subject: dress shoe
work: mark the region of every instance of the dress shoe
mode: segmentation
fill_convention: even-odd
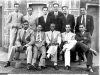
[[[35,70],[37,69],[36,65],[33,66],[32,64],[32,69]]]
[[[56,64],[54,67],[55,70],[59,70],[58,66]]]
[[[64,67],[64,70],[71,70],[71,67],[67,65],[67,66]]]
[[[27,64],[27,69],[30,70],[32,69],[32,65],[31,64]]]
[[[18,58],[14,58],[16,57],[12,58],[15,60],[21,60]]]
[[[88,72],[93,72],[92,66],[91,68],[90,65],[87,69]]]
[[[10,62],[9,61],[3,66],[6,67],[10,66]]]
[[[47,68],[45,66],[41,66],[42,70],[43,69]]]
[[[40,66],[39,65],[37,69],[40,71],[42,70],[42,67]]]
[[[98,54],[96,50],[95,52],[95,50],[90,48],[90,52],[91,50],[96,57]]]

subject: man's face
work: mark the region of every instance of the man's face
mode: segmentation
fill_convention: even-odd
[[[18,11],[19,9],[19,5],[15,5],[15,11],[19,12]]]
[[[43,8],[43,14],[46,15],[47,15],[48,11],[48,9],[47,8]]]
[[[23,27],[26,31],[28,29],[29,25],[28,21],[27,23],[26,21],[23,25]]]
[[[80,11],[81,15],[85,15],[86,13],[86,12],[85,8],[81,8]]]
[[[79,29],[81,32],[85,31],[85,28],[82,24],[81,26],[80,24]]]
[[[27,10],[29,15],[32,15],[33,10],[31,9],[33,8],[28,8],[28,10]]]
[[[55,30],[55,24],[51,24],[50,27],[51,31]]]
[[[60,6],[57,5],[52,6],[54,7],[54,11],[58,12],[56,11],[58,11],[58,7]]]
[[[42,30],[42,26],[40,25],[37,26],[37,31],[41,31]]]
[[[66,32],[69,32],[71,28],[70,25],[66,25],[65,29],[66,27]]]
[[[64,7],[63,6],[62,12],[64,13],[68,13],[68,8]]]

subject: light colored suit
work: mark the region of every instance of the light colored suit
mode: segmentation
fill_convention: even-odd
[[[44,66],[45,68],[45,60],[46,54],[45,41],[45,33],[41,31],[40,33],[36,32],[34,33],[35,43],[33,50],[34,54],[33,55],[32,65],[34,65],[36,62],[37,57],[39,54],[40,52],[42,54],[40,59],[39,66]],[[38,39],[38,34],[40,34],[40,39],[38,41],[37,37]]]
[[[22,21],[24,20],[23,16],[24,15],[19,12],[17,14],[15,11],[9,14],[7,22],[8,28],[10,28],[10,41],[9,50],[11,50],[11,47],[14,46],[17,35],[18,29],[22,28]],[[15,26],[17,27],[14,27]]]
[[[8,57],[8,61],[12,61],[15,54],[19,47],[24,46],[22,45],[27,45],[26,53],[27,57],[27,63],[31,63],[32,59],[32,46],[34,43],[33,31],[29,29],[27,29],[25,37],[25,41],[23,41],[24,32],[25,30],[24,29],[20,29],[18,32],[17,38],[14,46],[11,47],[11,50],[9,50]]]
[[[53,33],[52,33],[52,31],[45,32],[46,36],[46,42],[49,48],[47,51],[47,53],[52,55],[52,56],[51,60],[55,62],[57,62],[57,51],[58,45],[62,44],[61,43],[61,36],[59,31],[54,30]],[[53,43],[55,40],[56,44],[57,42],[58,44],[50,45],[50,44],[52,40],[52,34],[53,34]]]
[[[71,32],[68,33],[64,32],[62,34],[62,41],[65,42],[63,46],[63,50],[62,48],[63,52],[65,49],[65,66],[68,66],[66,65],[70,66],[70,50],[76,45],[77,41],[75,39],[75,34]]]
[[[36,23],[37,25],[36,17],[35,19],[33,15],[27,15],[23,17],[25,18],[24,19],[28,21],[30,26],[29,27],[34,30],[36,30]]]

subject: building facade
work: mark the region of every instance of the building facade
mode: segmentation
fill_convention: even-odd
[[[97,12],[95,13],[99,14],[99,10],[98,7],[99,9],[99,4],[96,2],[99,2],[99,0],[83,0],[85,1],[81,0],[7,0],[3,1],[3,0],[2,1],[0,0],[0,10],[2,10],[2,12],[0,12],[0,17],[2,17],[0,20],[0,25],[1,23],[0,28],[1,28],[0,31],[0,39],[1,37],[0,42],[0,46],[1,46],[6,50],[8,49],[9,43],[9,28],[8,30],[6,26],[7,17],[11,11],[12,12],[14,9],[14,3],[16,3],[16,2],[20,4],[20,12],[24,14],[25,16],[27,13],[27,9],[30,5],[33,9],[33,13],[34,17],[40,17],[42,14],[42,7],[45,6],[49,7],[49,11],[52,11],[53,9],[53,3],[59,3],[60,6],[59,9],[61,12],[61,7],[65,5],[69,7],[69,13],[74,15],[75,17],[75,18],[80,15],[80,8],[81,6],[85,6],[88,10],[87,12],[93,16],[94,18],[94,25],[96,25],[93,36],[92,39],[93,37],[93,41],[92,46],[93,48],[98,50],[99,45],[100,44],[96,45],[95,46],[96,42],[100,43],[98,41],[99,39],[97,37],[100,37],[95,34],[96,33],[100,34],[98,33],[99,31],[99,21],[96,20],[99,18],[97,14],[96,16],[94,13],[91,12]],[[96,38],[95,36],[97,36]]]

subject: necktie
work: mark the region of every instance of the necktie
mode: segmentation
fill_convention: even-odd
[[[38,41],[40,42],[41,41],[39,32],[38,31],[37,40]]]
[[[23,39],[24,44],[25,42],[26,31],[25,29],[23,36],[22,41]]]
[[[83,19],[82,23],[85,27],[85,18],[83,14]]]

